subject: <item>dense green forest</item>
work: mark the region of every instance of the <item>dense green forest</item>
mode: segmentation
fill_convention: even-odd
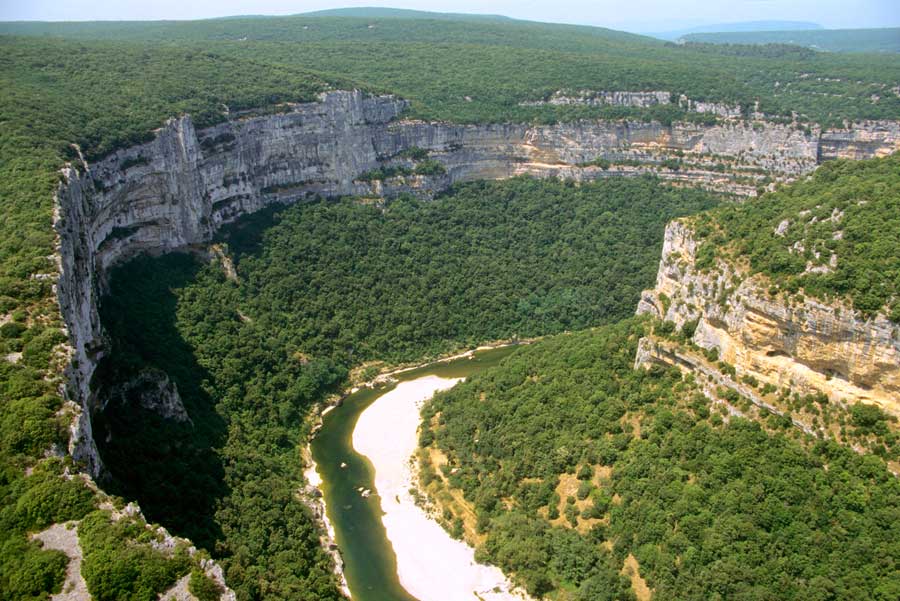
[[[486,537],[479,555],[510,571],[536,595],[556,591],[558,599],[629,599],[630,593],[618,575],[626,555],[633,555],[655,598],[687,600],[894,599],[900,594],[900,484],[879,458],[859,455],[832,442],[798,442],[782,433],[767,433],[757,423],[718,412],[698,390],[691,377],[683,378],[676,368],[632,369],[638,338],[646,332],[647,323],[633,320],[538,342],[432,400],[423,411],[424,420],[437,426],[422,433],[422,445],[440,449],[450,460],[443,469],[450,486],[460,489],[478,514],[478,528]],[[580,482],[569,498],[558,494],[563,477]],[[436,477],[429,466],[423,476],[426,481]]]
[[[716,256],[734,261],[748,259],[750,271],[770,276],[782,291],[795,294],[802,290],[815,297],[849,299],[855,308],[867,315],[883,310],[894,321],[900,323],[900,217],[900,155],[895,154],[885,158],[862,161],[835,161],[824,164],[808,179],[739,205],[724,206],[697,219],[697,232],[701,245],[698,250],[698,267],[712,268]]]
[[[203,265],[187,254],[138,259],[118,269],[101,313],[115,346],[99,369],[98,380],[111,387],[151,367],[165,371],[177,385],[193,423],[172,423],[130,401],[109,406],[94,420],[103,458],[117,480],[108,486],[114,491],[139,500],[148,517],[195,541],[222,559],[228,581],[242,599],[262,597],[328,598],[336,592],[310,518],[292,496],[302,477],[298,451],[307,434],[304,418],[311,404],[335,388],[352,366],[366,360],[411,361],[492,339],[535,335],[615,321],[632,314],[640,290],[653,282],[664,225],[669,219],[714,206],[715,199],[703,191],[667,188],[651,178],[607,181],[586,185],[520,178],[502,182],[468,184],[428,204],[404,197],[381,207],[352,200],[315,202],[250,217],[224,232],[221,238],[236,259],[238,283],[227,278],[219,265]]]
[[[695,33],[684,36],[684,40],[690,42],[725,44],[791,44],[831,52],[843,52],[896,53],[900,52],[900,28],[887,28],[816,30],[703,33]]]
[[[669,188],[650,178],[581,184],[524,178],[461,185],[436,202],[422,202],[409,198],[393,201],[385,206],[324,202],[281,213],[271,220],[267,215],[251,217],[226,237],[242,274],[243,311],[273,333],[284,333],[286,343],[308,354],[343,361],[387,360],[408,361],[445,352],[457,345],[577,329],[622,318],[632,313],[641,290],[653,282],[664,223],[678,214],[695,213],[716,204],[710,193]]]
[[[900,82],[900,67],[887,56],[831,55],[789,46],[771,47],[745,46],[739,54],[718,45],[676,45],[641,36],[599,28],[492,19],[302,16],[295,17],[218,19],[186,22],[0,23],[0,33],[38,37],[40,44],[55,44],[57,39],[77,40],[88,49],[99,41],[139,44],[148,49],[177,48],[304,71],[314,70],[328,79],[348,78],[380,89],[392,91],[412,100],[414,116],[459,121],[550,121],[591,116],[678,119],[686,115],[676,109],[644,111],[617,107],[522,107],[519,102],[541,99],[557,90],[667,90],[696,99],[738,103],[748,107],[759,101],[761,111],[789,118],[793,110],[814,122],[836,123],[845,118],[895,118],[900,112],[900,99],[889,90]],[[870,99],[873,93],[883,96],[877,103]]]

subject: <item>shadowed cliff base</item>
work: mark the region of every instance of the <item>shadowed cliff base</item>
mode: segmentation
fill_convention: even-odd
[[[172,532],[189,538],[202,547],[214,551],[223,534],[214,517],[217,502],[228,493],[219,453],[225,440],[227,425],[204,386],[209,374],[197,361],[192,348],[185,342],[177,327],[177,297],[173,291],[183,288],[196,278],[199,266],[191,256],[175,254],[165,257],[158,268],[148,259],[135,260],[113,274],[111,292],[101,303],[101,317],[112,342],[110,353],[99,364],[92,383],[102,404],[92,412],[95,435],[108,475],[103,484],[111,493],[139,500],[147,519],[165,524]]]

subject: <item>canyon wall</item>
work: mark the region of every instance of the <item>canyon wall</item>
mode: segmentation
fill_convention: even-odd
[[[221,225],[270,205],[345,195],[393,196],[406,191],[429,197],[457,182],[503,178],[524,174],[586,180],[616,176],[636,176],[649,171],[675,184],[698,185],[740,194],[753,194],[764,177],[788,179],[810,172],[823,158],[871,156],[891,152],[900,146],[900,127],[895,123],[867,123],[836,132],[822,132],[783,125],[734,121],[712,126],[625,121],[594,121],[542,126],[514,124],[468,125],[400,119],[407,102],[392,96],[369,97],[359,92],[324,93],[319,102],[288,106],[283,114],[236,119],[198,131],[188,115],[168,121],[152,142],[121,150],[94,164],[81,163],[68,168],[57,195],[55,225],[60,240],[58,296],[72,348],[67,395],[83,409],[72,439],[71,454],[95,476],[103,469],[91,434],[90,413],[99,406],[91,390],[91,377],[106,347],[97,308],[110,266],[140,252],[159,252],[208,242]],[[405,150],[422,149],[444,168],[431,175],[412,175],[375,179],[364,176],[370,170],[403,167],[410,171],[417,164]]]
[[[698,244],[690,227],[684,221],[674,221],[667,226],[656,286],[642,294],[637,312],[673,322],[678,326],[698,320],[691,342],[703,349],[717,349],[719,358],[734,366],[739,376],[752,376],[762,383],[806,394],[825,392],[833,402],[847,405],[859,402],[876,404],[889,413],[900,416],[900,338],[897,325],[881,315],[866,319],[849,307],[838,303],[827,304],[807,297],[800,302],[769,293],[769,283],[760,275],[751,276],[718,259],[715,269],[703,273],[695,267],[695,260]]]

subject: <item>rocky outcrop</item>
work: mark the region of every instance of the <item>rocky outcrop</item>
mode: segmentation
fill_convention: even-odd
[[[226,584],[223,568],[214,560],[207,557],[197,557],[198,549],[189,540],[171,535],[164,527],[148,524],[139,506],[134,503],[129,503],[120,511],[105,502],[100,508],[109,510],[112,521],[129,520],[136,531],[144,530],[143,537],[152,549],[166,557],[172,557],[181,551],[185,552],[187,556],[196,562],[195,566],[217,587],[219,592],[218,601],[237,601],[236,593]],[[175,586],[160,595],[160,600],[197,599],[188,590],[189,574],[177,582]]]
[[[802,421],[789,415],[764,399],[757,389],[739,382],[728,374],[724,373],[699,353],[693,352],[681,345],[649,336],[640,339],[635,360],[635,369],[656,364],[678,367],[682,372],[692,374],[702,393],[715,404],[725,405],[729,414],[747,417],[744,413],[726,400],[720,397],[719,391],[723,389],[734,391],[742,398],[747,400],[762,411],[784,417],[788,416],[793,426],[813,436],[818,436],[824,433],[824,429],[815,429]]]
[[[705,272],[697,270],[695,261],[698,244],[690,227],[683,221],[673,221],[666,229],[662,255],[655,288],[642,293],[637,312],[673,322],[678,326],[697,320],[692,342],[704,349],[717,349],[720,358],[735,367],[739,375],[748,375],[781,389],[786,387],[803,394],[823,391],[834,401],[847,404],[859,402],[876,404],[889,413],[900,416],[900,328],[882,315],[867,319],[840,303],[827,304],[811,298],[789,299],[784,294],[770,295],[768,282],[759,274],[751,276],[720,260],[715,268]]]
[[[900,149],[900,121],[883,121],[863,121],[854,123],[844,128],[825,131],[821,136],[819,147],[819,161],[842,158],[858,160],[867,158],[885,156]]]
[[[561,106],[601,106],[605,105],[614,106],[646,108],[657,105],[668,105],[671,101],[671,93],[667,91],[602,91],[582,90],[576,93],[568,93],[560,90],[555,92],[547,100],[529,101],[523,102],[520,106],[538,106],[542,105]]]
[[[104,390],[101,396],[102,405],[98,409],[102,411],[112,403],[118,403],[124,406],[136,406],[156,414],[165,419],[181,423],[193,423],[184,406],[176,385],[165,372],[157,369],[149,368],[142,371],[133,378],[127,381]]]
[[[581,90],[577,92],[569,92],[558,90],[545,99],[521,102],[519,106],[613,106],[637,108],[647,108],[659,105],[667,105],[672,104],[673,92],[661,90],[645,91],[607,91]],[[713,114],[722,119],[739,119],[744,115],[740,105],[696,100],[681,94],[677,101],[678,107],[688,112]]]
[[[742,117],[742,110],[740,105],[717,102],[712,102],[693,100],[682,94],[679,98],[679,107],[689,112],[704,113],[712,114],[724,119],[737,119]]]
[[[43,549],[60,551],[66,555],[68,559],[65,578],[61,591],[51,597],[51,601],[90,601],[91,597],[81,570],[83,554],[78,538],[77,527],[78,521],[71,521],[62,523],[56,523],[41,532],[32,535],[32,540],[39,541]]]
[[[607,91],[581,90],[577,92],[568,92],[559,89],[547,98],[539,100],[521,102],[519,106],[613,106],[637,108],[647,108],[659,105],[667,105],[672,104],[673,93],[669,91],[660,90],[646,91]],[[688,112],[713,114],[724,119],[738,119],[742,117],[742,110],[740,105],[694,100],[682,94],[678,98],[678,107]]]
[[[67,169],[57,195],[55,227],[59,235],[60,277],[57,290],[72,349],[67,393],[83,410],[73,437],[71,453],[95,475],[103,468],[93,444],[89,414],[102,404],[91,385],[94,368],[106,349],[97,309],[109,267],[140,252],[159,252],[208,242],[218,227],[267,206],[342,195],[392,196],[406,192],[428,197],[458,182],[528,174],[586,180],[615,176],[635,176],[650,171],[677,184],[702,186],[742,194],[753,194],[763,177],[791,178],[811,171],[823,156],[877,154],[894,148],[899,138],[897,128],[867,125],[866,129],[839,133],[867,141],[841,147],[835,140],[823,151],[824,135],[790,126],[736,121],[712,126],[628,121],[593,121],[541,126],[514,124],[466,125],[400,119],[408,103],[393,96],[368,96],[356,91],[324,93],[319,102],[287,106],[283,114],[240,118],[198,131],[189,116],[172,119],[147,143],[118,151],[91,166],[83,161]],[[427,174],[373,179],[363,176],[375,169],[405,167],[408,173],[417,162],[409,157],[424,152],[442,167]]]
[[[148,525],[139,507],[132,503],[125,506],[121,511],[115,508],[105,497],[99,508],[110,512],[110,519],[117,522],[123,518],[133,520],[132,525],[139,532],[143,531],[145,541],[149,539],[149,546],[166,557],[171,557],[179,550],[184,550],[188,557],[194,558],[197,567],[213,582],[219,587],[219,601],[236,601],[236,595],[226,584],[222,567],[213,560],[203,557],[195,557],[198,550],[185,539],[174,537],[164,528]],[[43,549],[60,551],[68,557],[65,579],[60,592],[51,596],[51,601],[90,601],[92,597],[82,572],[84,553],[78,533],[79,520],[53,524],[41,532],[31,535],[31,540],[39,541]],[[168,591],[159,596],[163,600],[196,600],[188,588],[190,572],[182,578]]]

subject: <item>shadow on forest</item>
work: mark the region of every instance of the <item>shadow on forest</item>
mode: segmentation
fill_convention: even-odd
[[[111,352],[100,362],[92,383],[103,408],[92,415],[94,432],[101,456],[109,472],[106,489],[127,499],[138,501],[148,521],[161,523],[175,534],[190,538],[195,544],[213,551],[223,533],[215,520],[216,502],[228,493],[218,449],[225,443],[227,424],[216,410],[216,403],[203,388],[202,383],[210,377],[176,327],[177,298],[173,290],[195,281],[199,266],[192,256],[173,253],[160,259],[138,258],[117,269],[111,276],[111,292],[101,303],[101,320],[111,340]],[[148,369],[164,371],[177,388],[191,421],[168,419],[141,404],[137,388],[123,392],[123,388]]]
[[[216,235],[216,240],[227,242],[230,254],[235,264],[239,264],[241,259],[246,256],[257,257],[262,254],[265,234],[281,220],[281,214],[287,207],[283,205],[273,205],[250,214],[245,215],[235,222],[227,225]],[[312,199],[302,204],[311,204],[315,202],[325,202],[320,199]]]

